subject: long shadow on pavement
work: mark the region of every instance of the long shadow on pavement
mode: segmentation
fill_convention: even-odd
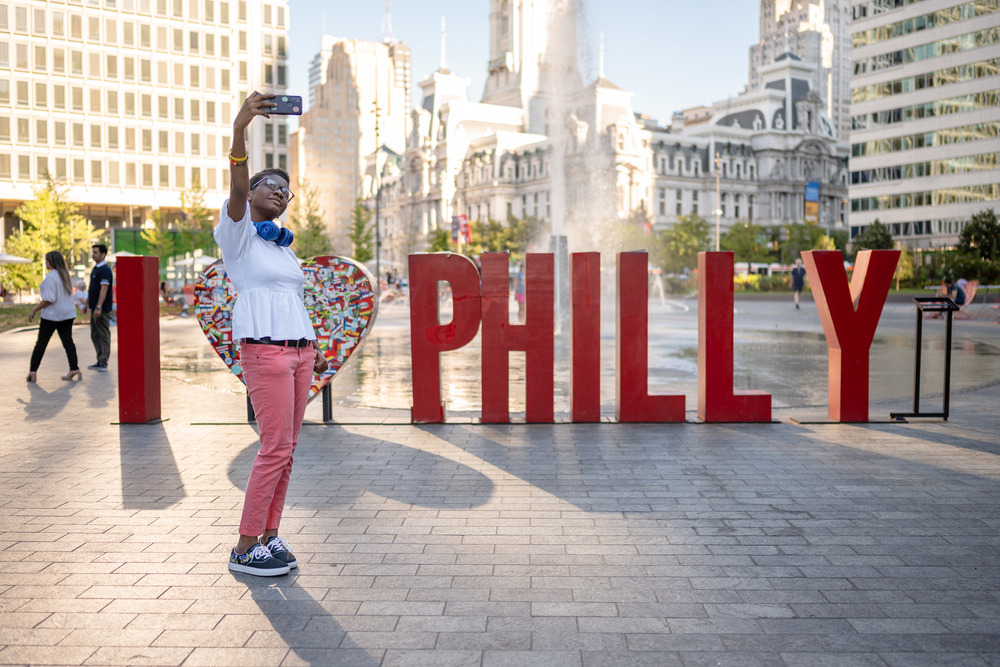
[[[47,391],[34,381],[26,384],[30,395],[30,400],[26,401],[20,398],[16,400],[24,406],[25,422],[35,422],[46,421],[58,415],[66,406],[72,396],[72,389],[75,383],[63,382],[62,385],[51,391]]]
[[[162,423],[152,424],[123,424],[119,426],[119,443],[121,462],[121,487],[123,507],[127,509],[166,509],[181,501],[186,494],[167,434]]]
[[[319,603],[298,581],[298,571],[294,570],[290,575],[265,579],[246,575],[234,575],[235,579],[246,584],[251,598],[268,619],[281,642],[293,652],[302,664],[315,665],[336,665],[340,667],[374,667],[380,663],[381,656],[377,659],[353,642],[328,609]]]
[[[297,451],[286,506],[328,509],[331,502],[336,505],[349,505],[367,491],[385,498],[430,509],[468,509],[487,503],[493,492],[493,482],[479,471],[450,459],[412,447],[349,432],[338,425],[320,428],[310,427],[303,429]],[[231,462],[227,476],[233,485],[245,491],[250,469],[260,443],[254,440]]]

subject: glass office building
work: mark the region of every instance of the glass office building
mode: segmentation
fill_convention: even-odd
[[[895,239],[912,248],[936,248],[954,246],[964,223],[976,212],[989,208],[1000,209],[1000,0],[970,0],[944,3],[931,0],[867,0],[853,2],[851,103],[850,224],[853,237],[876,219],[888,225]]]
[[[206,204],[215,209],[228,194],[228,155],[233,115],[250,90],[284,92],[287,76],[289,14],[286,0],[23,0],[0,3],[0,206],[4,238],[19,227],[15,211],[49,175],[69,186],[68,199],[80,206],[80,212],[99,229],[142,226],[156,208],[173,217],[179,214],[181,192],[197,181],[207,188]],[[252,169],[287,165],[288,130],[283,117],[254,125],[249,136]]]

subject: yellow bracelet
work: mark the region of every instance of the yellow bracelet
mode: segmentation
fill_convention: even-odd
[[[229,160],[232,165],[241,165],[246,163],[248,159],[248,154],[242,157],[238,158],[234,156],[230,150],[229,155]]]

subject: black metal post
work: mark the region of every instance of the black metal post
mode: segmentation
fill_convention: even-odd
[[[331,386],[328,384],[323,387],[322,392],[323,423],[330,423],[333,421],[332,410],[332,393]]]
[[[917,307],[916,322],[916,343],[914,367],[915,371],[913,402],[913,411],[908,413],[900,412],[891,412],[890,417],[898,421],[904,421],[909,417],[927,418],[939,417],[946,421],[949,417],[950,401],[950,380],[953,313],[960,308],[947,297],[918,297],[913,299]],[[919,408],[920,396],[920,384],[922,349],[922,328],[923,314],[928,313],[946,313],[946,340],[943,397],[943,412],[928,412],[922,413]]]
[[[256,423],[255,412],[252,403],[248,393],[246,400],[247,406],[247,417],[248,423]]]
[[[913,400],[913,413],[919,413],[921,370],[922,338],[922,328],[923,312],[920,308],[916,308],[916,334],[915,357],[915,374]]]
[[[947,421],[949,416],[950,396],[950,382],[951,362],[952,340],[952,333],[953,311],[947,310],[945,362],[944,381],[943,412],[943,420]]]

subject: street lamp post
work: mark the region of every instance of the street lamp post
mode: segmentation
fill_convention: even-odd
[[[715,249],[717,253],[720,249],[720,221],[722,210],[721,210],[720,187],[721,158],[719,152],[715,152],[715,159],[716,185],[716,206],[715,210],[716,222],[716,236]]]

